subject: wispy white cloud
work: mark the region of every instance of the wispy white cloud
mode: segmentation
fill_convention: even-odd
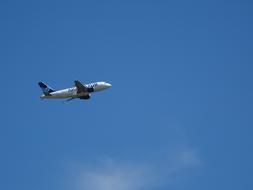
[[[80,164],[75,171],[76,188],[71,188],[78,190],[144,190],[153,189],[159,186],[165,185],[169,183],[173,183],[174,177],[178,177],[180,173],[186,170],[195,168],[201,166],[202,163],[196,150],[188,147],[179,148],[175,151],[170,151],[163,159],[159,159],[147,162],[143,161],[142,163],[126,162],[117,160],[109,159],[105,159],[100,163],[92,166],[88,166],[85,164]]]
[[[191,167],[200,166],[202,163],[198,155],[196,150],[194,149],[193,149],[188,148],[184,149],[180,152],[179,153],[177,160],[178,158],[180,163],[181,162],[182,165],[187,167]]]
[[[168,160],[167,162],[172,171],[172,173],[174,172],[178,172],[191,168],[198,167],[202,165],[202,162],[198,154],[197,150],[189,147],[182,147],[168,154]]]
[[[87,190],[85,189],[94,190],[137,190],[142,189],[146,187],[150,184],[148,179],[151,177],[150,174],[145,167],[138,165],[134,165],[116,162],[116,161],[106,159],[106,160],[101,166],[92,168],[83,168],[78,177],[78,190]]]

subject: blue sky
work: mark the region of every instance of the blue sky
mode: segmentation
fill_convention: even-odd
[[[30,190],[85,190],[149,190],[154,189],[161,190],[174,189],[178,190],[253,189],[252,174],[253,167],[252,138],[252,94],[252,71],[253,17],[251,1],[181,1],[8,1],[0,1],[1,36],[0,42],[0,83],[2,87],[1,95],[0,160],[0,189],[11,190],[17,189]],[[106,81],[114,85],[111,89],[100,93],[94,94],[89,102],[76,100],[63,104],[59,101],[40,101],[39,97],[41,92],[37,85],[37,81],[43,81],[58,89],[72,86],[75,79],[87,83],[97,81]]]

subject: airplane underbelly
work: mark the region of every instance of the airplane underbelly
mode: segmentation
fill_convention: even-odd
[[[97,86],[93,88],[94,90],[94,92],[96,92],[104,90],[105,89],[99,86]]]
[[[83,93],[78,93],[78,94],[75,92],[67,92],[63,93],[58,93],[52,94],[51,98],[57,98],[55,99],[60,98],[58,99],[63,98],[77,98],[85,96],[89,95],[87,94],[89,93],[85,93],[81,92]]]
[[[71,92],[65,91],[66,92],[61,92],[51,93],[51,98],[70,98],[76,96],[76,93],[75,92]]]

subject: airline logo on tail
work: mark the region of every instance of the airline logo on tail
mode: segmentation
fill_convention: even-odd
[[[51,95],[49,94],[55,91],[50,87],[44,83],[42,82],[40,82],[38,83],[40,87],[45,95]]]

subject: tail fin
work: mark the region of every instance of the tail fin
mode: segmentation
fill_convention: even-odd
[[[45,95],[49,95],[52,91],[53,92],[55,91],[49,86],[42,82],[39,82],[38,84],[42,90]]]

